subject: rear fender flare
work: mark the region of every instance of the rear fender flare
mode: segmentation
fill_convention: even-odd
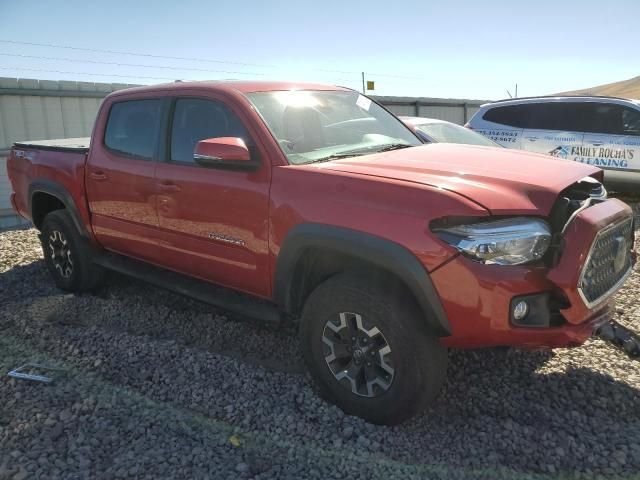
[[[89,235],[73,198],[69,192],[60,184],[51,180],[45,179],[39,179],[32,182],[29,187],[28,198],[28,210],[34,219],[32,202],[33,198],[36,193],[45,193],[53,196],[59,200],[65,207],[71,216],[74,224],[81,236],[89,239]]]

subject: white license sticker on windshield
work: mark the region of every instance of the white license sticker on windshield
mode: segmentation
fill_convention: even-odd
[[[363,109],[363,110],[368,111],[371,105],[371,100],[362,95],[359,95],[356,102],[356,105]]]

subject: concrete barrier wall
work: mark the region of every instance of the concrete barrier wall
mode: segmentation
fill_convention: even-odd
[[[457,99],[446,99],[422,97],[403,97],[373,96],[374,99],[386,107],[395,114],[401,116],[413,116],[433,118],[449,121],[463,126],[473,115],[479,108],[483,104],[489,102],[485,100]]]

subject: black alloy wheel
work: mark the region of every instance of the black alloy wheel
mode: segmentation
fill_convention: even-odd
[[[377,326],[367,327],[360,313],[342,312],[337,317],[327,321],[324,328],[322,340],[325,346],[325,360],[335,379],[354,394],[366,397],[376,397],[387,391],[393,382],[394,374],[392,350],[386,338]]]
[[[331,277],[314,289],[304,305],[299,332],[304,359],[320,395],[338,406],[348,414],[357,415],[369,421],[380,424],[397,424],[419,413],[435,399],[445,380],[447,365],[447,351],[438,338],[430,333],[414,300],[402,284],[387,276],[355,272],[346,272]]]
[[[71,254],[71,247],[63,232],[54,229],[50,234],[48,240],[48,245],[52,264],[63,278],[70,278],[73,273],[73,262]]]

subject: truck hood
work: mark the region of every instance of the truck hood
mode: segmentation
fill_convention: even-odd
[[[448,190],[474,201],[487,209],[494,215],[523,214],[548,215],[559,193],[574,182],[600,171],[595,167],[575,162],[518,150],[464,145],[442,144],[432,144],[312,165],[316,168],[410,182]]]

